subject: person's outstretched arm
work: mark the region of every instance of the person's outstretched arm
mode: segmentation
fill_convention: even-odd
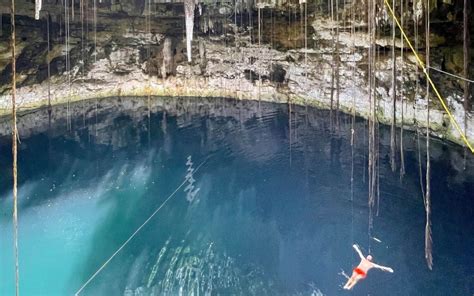
[[[365,258],[358,246],[359,245],[353,244],[353,247],[358,254],[361,259],[364,259]]]
[[[384,271],[386,271],[392,273],[394,272],[392,268],[379,265],[373,263],[373,267],[376,268],[380,269]]]

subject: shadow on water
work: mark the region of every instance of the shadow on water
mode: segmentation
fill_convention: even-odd
[[[328,118],[329,112],[302,107],[292,107],[290,127],[286,105],[221,99],[153,98],[149,107],[143,98],[111,98],[99,100],[96,113],[95,102],[72,104],[72,130],[67,130],[65,106],[54,107],[50,125],[47,110],[41,110],[20,116],[19,125],[22,142],[20,146],[20,236],[24,291],[57,295],[74,293],[182,182],[190,182],[197,198],[190,202],[184,186],[84,290],[85,295],[111,294],[136,295],[217,294],[266,295],[343,295],[341,269],[347,272],[358,263],[350,245],[358,242],[366,253],[370,246],[376,261],[395,269],[394,275],[374,271],[353,290],[354,295],[378,294],[391,295],[459,295],[473,293],[474,257],[474,227],[473,217],[474,158],[468,155],[464,171],[463,151],[460,147],[434,140],[432,144],[434,270],[430,272],[424,262],[424,211],[419,182],[416,136],[409,132],[404,133],[406,175],[402,180],[390,168],[390,128],[381,127],[380,160],[381,195],[379,213],[374,219],[372,234],[379,242],[368,236],[368,218],[366,172],[367,150],[365,121],[357,118],[354,159],[354,199],[351,203],[350,173],[351,169],[350,117],[341,114],[338,129],[332,129]],[[0,157],[1,183],[0,196],[3,207],[0,227],[8,232],[9,226],[11,156],[3,152]],[[0,151],[10,150],[8,120],[0,120]],[[44,274],[42,264],[63,275]],[[8,293],[12,287],[6,283],[0,284],[0,291]],[[190,177],[188,168],[196,169],[205,160],[204,165]],[[35,259],[42,252],[51,261]],[[11,262],[10,255],[2,254],[3,262]]]

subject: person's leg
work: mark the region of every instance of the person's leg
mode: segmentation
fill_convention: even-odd
[[[361,275],[357,274],[358,275],[354,276],[351,282],[348,287],[348,290],[352,289],[358,282],[360,280],[363,278]]]
[[[351,283],[353,283],[356,276],[356,275],[354,272],[348,280],[344,287],[344,289],[350,289],[349,287],[354,284]]]
[[[355,286],[356,283],[357,285],[358,279],[356,278],[352,280],[350,284],[349,284],[347,289],[350,290]]]
[[[350,280],[349,278],[347,282],[344,286],[343,289],[344,289],[348,290],[350,285],[352,281],[352,278],[350,278]]]

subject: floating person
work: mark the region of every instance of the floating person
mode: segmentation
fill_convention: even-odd
[[[366,256],[365,258],[358,246],[354,243],[353,247],[358,254],[361,260],[359,264],[353,271],[352,275],[347,282],[343,288],[347,290],[352,289],[357,282],[363,279],[367,276],[368,271],[373,268],[377,268],[388,272],[393,273],[393,269],[385,266],[378,265],[372,262],[373,259],[371,255]]]

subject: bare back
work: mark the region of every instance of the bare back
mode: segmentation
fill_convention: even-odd
[[[358,268],[362,270],[366,273],[371,269],[374,267],[373,263],[365,258],[361,258],[361,261],[357,267]]]

